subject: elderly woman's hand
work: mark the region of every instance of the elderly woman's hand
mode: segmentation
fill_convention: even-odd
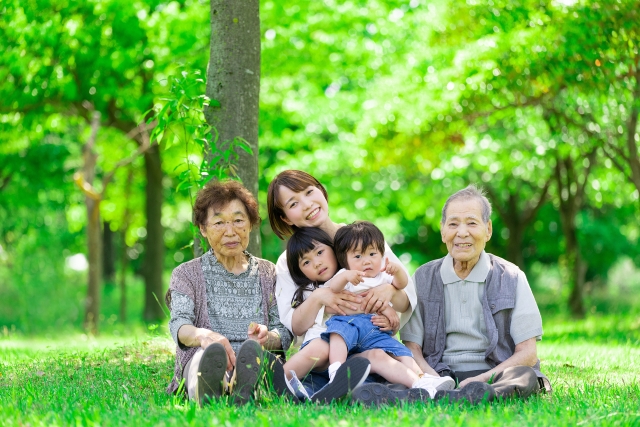
[[[269,338],[269,332],[267,326],[251,322],[248,328],[248,339],[256,341],[262,346],[265,346]]]
[[[236,358],[235,353],[229,342],[227,338],[220,334],[204,328],[197,328],[196,334],[196,338],[202,348],[205,349],[210,345],[214,343],[218,343],[222,344],[226,351],[227,355],[227,371],[231,370],[236,364]]]

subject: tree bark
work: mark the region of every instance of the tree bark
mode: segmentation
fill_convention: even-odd
[[[126,272],[127,270],[129,257],[127,253],[128,245],[127,247],[126,237],[130,224],[130,206],[129,201],[133,180],[133,169],[131,166],[128,171],[125,192],[125,207],[123,215],[123,223],[120,232],[122,244],[120,258],[120,273],[119,288],[120,292],[119,315],[120,321],[123,325],[127,323],[127,306],[126,283]]]
[[[260,35],[259,0],[230,1],[224,0],[210,0],[211,29],[210,50],[210,61],[207,73],[207,96],[219,102],[219,107],[210,107],[205,111],[206,121],[218,131],[218,144],[239,137],[247,141],[253,151],[251,155],[239,149],[238,176],[257,199],[258,193],[258,129],[260,66]],[[260,226],[252,230],[248,251],[257,256],[261,256]]]
[[[521,194],[513,194],[509,189],[509,193],[506,203],[501,199],[496,191],[490,186],[486,186],[488,195],[492,202],[495,209],[502,221],[509,231],[509,237],[507,240],[507,259],[515,264],[524,271],[524,258],[522,250],[525,230],[532,223],[541,207],[547,199],[548,191],[552,178],[550,177],[535,198],[523,201]],[[525,183],[534,187],[533,184]],[[524,203],[523,207],[519,206]]]
[[[100,219],[100,195],[93,196],[89,193],[85,193],[85,203],[87,211],[87,230],[88,260],[89,266],[87,296],[85,300],[85,307],[84,328],[94,334],[97,334],[98,330],[100,302],[100,287],[102,276],[101,272],[102,254],[102,249]],[[95,172],[97,157],[94,149],[100,122],[100,112],[94,112],[91,124],[91,134],[83,150],[84,163],[83,168],[84,182],[91,186],[95,177]]]
[[[565,254],[566,268],[569,278],[570,293],[568,307],[572,315],[577,318],[583,318],[586,312],[584,304],[584,285],[587,266],[582,257],[577,234],[576,217],[583,204],[588,177],[595,161],[595,148],[586,157],[589,163],[578,177],[573,160],[569,157],[563,159],[558,153],[554,172],[557,186],[561,223],[565,240]]]
[[[163,290],[162,278],[164,259],[164,251],[163,228],[161,221],[161,214],[163,198],[162,172],[159,145],[152,145],[144,154],[145,162],[145,173],[147,181],[145,189],[146,201],[145,209],[146,217],[146,243],[144,259],[145,293],[144,319],[149,322],[155,322],[165,317],[159,302],[162,300]]]
[[[103,221],[103,277],[108,286],[113,286],[114,284],[116,267],[115,266],[116,253],[114,241],[115,233],[111,230],[110,221]]]

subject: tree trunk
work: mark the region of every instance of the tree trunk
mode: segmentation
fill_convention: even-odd
[[[126,284],[126,272],[128,264],[128,259],[126,239],[125,237],[127,232],[128,227],[124,227],[121,231],[122,245],[122,250],[120,256],[120,275],[119,282],[118,286],[120,291],[119,312],[119,319],[122,324],[127,324],[127,307]]]
[[[120,258],[120,273],[119,288],[120,292],[119,317],[122,324],[127,324],[127,306],[126,283],[126,272],[127,270],[129,257],[127,253],[128,245],[127,247],[126,237],[130,224],[130,206],[129,202],[133,180],[133,168],[129,166],[127,177],[125,192],[125,205],[121,230],[120,232],[122,244]]]
[[[224,0],[210,0],[211,29],[210,50],[210,60],[207,76],[207,96],[219,102],[220,107],[211,107],[205,112],[208,123],[217,129],[219,143],[239,137],[247,141],[253,151],[253,155],[239,150],[238,174],[244,185],[258,198],[258,129],[260,66],[260,35],[259,0],[230,1]],[[260,227],[256,227],[251,234],[248,252],[261,257],[260,236]]]
[[[584,271],[586,271],[580,252],[577,236],[577,229],[575,223],[575,213],[570,209],[560,209],[563,232],[566,244],[565,250],[566,268],[569,278],[570,293],[568,303],[569,310],[574,317],[583,318],[585,314],[584,298]]]
[[[163,287],[162,278],[164,259],[164,251],[163,228],[161,221],[161,214],[163,199],[163,188],[162,181],[163,175],[161,167],[160,153],[158,145],[154,145],[145,152],[144,157],[145,161],[146,187],[146,204],[145,208],[146,218],[146,245],[144,257],[145,296],[144,319],[149,322],[154,322],[164,318],[164,313],[160,304],[163,294]]]
[[[116,254],[114,242],[115,233],[111,229],[110,222],[104,220],[103,225],[103,277],[108,286],[114,286],[116,266],[115,265]]]
[[[529,200],[526,200],[522,208],[523,198],[519,191],[514,194],[509,190],[507,201],[503,201],[499,196],[498,191],[489,185],[485,187],[496,211],[509,231],[509,236],[507,240],[507,254],[506,259],[512,262],[524,271],[524,258],[522,250],[525,230],[534,220],[539,210],[546,200],[549,187],[552,179],[550,176],[541,190],[533,197]],[[532,184],[527,183],[523,181],[522,183],[535,188]]]
[[[520,269],[524,270],[524,260],[522,248],[523,246],[524,233],[526,226],[524,226],[517,221],[513,221],[513,224],[508,224],[509,233],[509,237],[507,240],[507,259],[517,265]]]
[[[87,231],[88,259],[89,267],[87,296],[85,300],[85,307],[84,328],[94,334],[97,334],[98,330],[100,301],[100,287],[102,276],[101,272],[102,254],[102,248],[100,222],[100,195],[91,196],[90,193],[85,193],[85,203],[87,211]],[[83,150],[84,164],[83,168],[84,182],[91,188],[95,175],[95,171],[97,156],[94,149],[95,144],[100,121],[100,113],[94,112],[91,125],[92,130],[91,135]]]
[[[585,308],[583,299],[585,276],[587,266],[581,256],[579,242],[577,236],[576,216],[582,207],[588,177],[595,160],[595,148],[586,157],[589,163],[578,177],[573,160],[569,157],[563,158],[558,154],[556,159],[555,172],[559,204],[559,210],[566,247],[565,248],[566,268],[569,278],[570,293],[568,307],[573,317],[582,318],[585,314]]]

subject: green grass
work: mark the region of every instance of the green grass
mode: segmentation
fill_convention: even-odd
[[[552,426],[640,426],[640,316],[628,315],[624,317],[592,317],[582,321],[552,319],[545,321],[545,336],[538,349],[544,372],[550,377],[555,390],[552,395],[532,398],[525,402],[515,401],[480,405],[475,407],[461,406],[417,405],[371,409],[343,402],[326,406],[294,405],[269,393],[245,407],[235,407],[222,400],[201,410],[190,402],[166,395],[165,390],[173,367],[173,344],[168,338],[147,336],[139,338],[104,337],[97,340],[83,335],[69,335],[53,339],[37,340],[11,336],[0,339],[0,425],[169,425],[280,426],[304,425],[319,426],[408,426],[412,425],[433,426],[547,425]]]

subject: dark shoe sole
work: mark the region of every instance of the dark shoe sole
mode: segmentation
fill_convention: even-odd
[[[232,395],[236,403],[243,404],[247,403],[250,399],[260,376],[263,353],[262,348],[258,342],[251,340],[247,340],[241,346],[237,354],[236,361],[236,383],[233,389]]]
[[[299,399],[292,394],[287,387],[284,370],[284,365],[280,357],[278,357],[271,352],[265,351],[264,354],[264,362],[263,366],[266,376],[271,382],[273,389],[278,396],[284,396],[292,398],[297,403]]]
[[[214,343],[207,347],[204,351],[198,367],[198,373],[196,395],[196,399],[200,406],[214,398],[219,398],[222,394],[223,386],[222,382],[227,369],[227,354],[225,349],[220,343]]]
[[[369,373],[370,369],[370,363],[367,359],[359,357],[355,357],[348,360],[340,366],[336,373],[333,381],[329,383],[311,397],[311,401],[318,403],[327,403],[345,396],[351,391],[357,388],[365,380]]]
[[[415,389],[402,389],[392,388],[386,385],[378,383],[369,383],[362,385],[355,389],[352,396],[352,400],[367,406],[375,406],[399,404],[405,402],[409,403],[422,402],[424,403],[433,401],[426,390],[414,388]]]
[[[489,402],[493,401],[495,397],[495,390],[490,384],[479,382],[471,382],[461,389],[451,390],[442,390],[437,392],[434,399],[440,403],[463,403],[467,402],[472,405],[480,403],[484,401]]]

